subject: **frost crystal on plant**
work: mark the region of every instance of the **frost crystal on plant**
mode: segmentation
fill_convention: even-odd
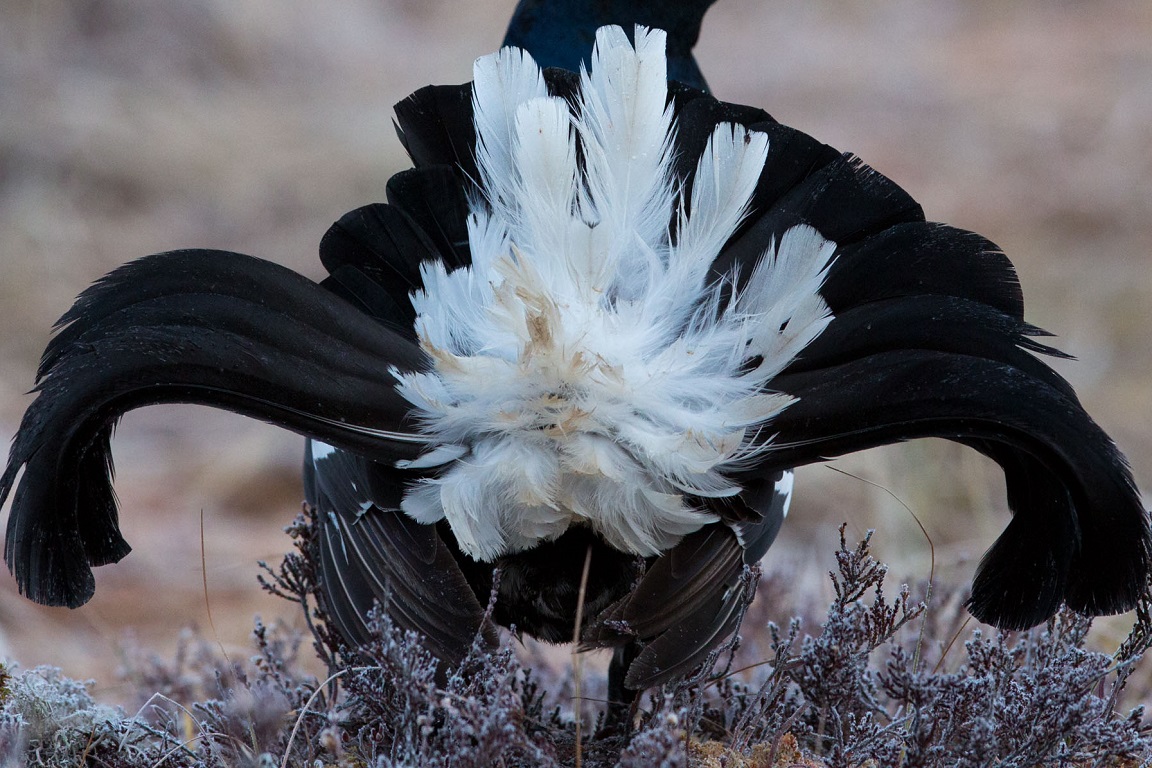
[[[765,449],[772,419],[792,398],[771,391],[770,382],[827,325],[832,316],[818,291],[836,246],[810,227],[798,224],[771,244],[735,295],[735,275],[713,275],[712,263],[743,218],[767,157],[768,136],[733,124],[717,125],[697,163],[690,190],[671,171],[676,142],[666,78],[665,32],[637,27],[634,48],[618,26],[599,29],[592,61],[573,103],[549,94],[539,68],[527,54],[511,47],[475,62],[473,95],[480,194],[472,201],[468,224],[472,265],[450,272],[438,261],[422,266],[423,290],[413,295],[420,343],[434,363],[429,371],[396,375],[424,430],[437,446],[408,467],[452,466],[407,491],[402,509],[421,523],[447,519],[463,551],[485,561],[558,537],[572,524],[588,524],[613,547],[646,556],[665,551],[683,536],[717,519],[685,497],[724,497],[740,491],[725,474]]]

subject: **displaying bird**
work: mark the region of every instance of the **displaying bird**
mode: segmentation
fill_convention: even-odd
[[[117,419],[129,409],[160,402],[201,403],[231,410],[306,435],[305,492],[318,517],[321,588],[326,610],[351,647],[369,639],[368,613],[377,601],[448,664],[459,661],[478,635],[495,640],[483,607],[500,568],[494,622],[553,643],[572,639],[578,607],[583,613],[582,643],[617,649],[609,675],[616,698],[687,674],[738,627],[743,570],[766,554],[787,514],[793,467],[888,443],[939,436],[973,447],[1002,466],[1013,518],[977,569],[969,608],[978,619],[1005,629],[1030,628],[1066,605],[1094,616],[1132,609],[1147,582],[1150,554],[1148,519],[1124,458],[1040,354],[1059,355],[1023,317],[1023,298],[1012,265],[998,247],[978,235],[927,221],[919,205],[889,178],[757,110],[710,96],[690,53],[708,3],[522,3],[500,52],[477,59],[469,85],[424,87],[395,107],[400,136],[415,166],[388,181],[388,200],[347,213],[323,236],[319,257],[330,275],[320,285],[271,262],[220,251],[178,250],[126,263],[84,292],[63,318],[40,363],[36,397],[23,419],[0,483],[0,503],[13,493],[4,554],[22,592],[42,604],[80,606],[94,593],[92,569],[127,555],[111,484],[110,438]]]

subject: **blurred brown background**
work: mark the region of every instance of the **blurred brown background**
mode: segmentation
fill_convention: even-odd
[[[49,327],[86,285],[121,262],[147,253],[187,246],[226,248],[272,259],[319,279],[316,244],[329,224],[350,208],[383,199],[387,177],[407,164],[390,124],[392,104],[424,84],[469,81],[471,60],[497,47],[515,0],[448,2],[444,0],[179,0],[7,0],[0,13],[0,441],[14,434]],[[1077,387],[1087,407],[1127,452],[1144,489],[1152,484],[1152,116],[1152,3],[1135,0],[722,0],[707,15],[697,56],[718,98],[764,106],[778,119],[859,155],[917,196],[931,218],[982,232],[1005,248],[1019,268],[1031,321],[1059,334],[1058,344],[1081,359],[1057,366]],[[252,614],[293,616],[293,611],[257,588],[255,559],[275,560],[289,544],[281,529],[300,507],[299,438],[237,417],[192,407],[149,408],[126,417],[114,441],[124,533],[137,550],[119,565],[99,569],[97,597],[83,610],[43,609],[17,596],[10,577],[0,578],[0,650],[27,665],[52,662],[74,677],[95,676],[104,695],[116,699],[114,669],[127,631],[149,648],[170,649],[182,625],[208,626],[201,571],[201,515],[209,597],[220,640],[243,657]],[[835,465],[891,489],[922,518],[935,544],[938,573],[968,581],[976,560],[1007,521],[998,470],[971,452],[931,440],[851,457]],[[883,490],[824,467],[802,470],[792,517],[766,563],[806,586],[821,585],[831,564],[838,523],[848,520],[853,538],[875,526],[877,550],[901,577],[926,577],[930,549],[907,512]]]

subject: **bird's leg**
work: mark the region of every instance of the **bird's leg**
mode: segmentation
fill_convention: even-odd
[[[615,649],[608,670],[608,704],[602,734],[626,733],[630,730],[640,699],[642,692],[629,689],[624,683],[628,669],[640,652],[640,644],[634,639]]]

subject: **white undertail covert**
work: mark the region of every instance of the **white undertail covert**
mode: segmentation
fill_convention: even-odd
[[[829,322],[832,314],[818,292],[836,245],[808,226],[794,226],[767,248],[735,297],[726,299],[709,268],[744,216],[768,154],[767,136],[730,123],[717,126],[698,161],[689,194],[671,170],[676,134],[666,85],[665,32],[636,27],[634,47],[619,26],[599,29],[589,71],[584,71],[574,105],[550,94],[538,66],[525,52],[509,47],[475,62],[473,95],[480,194],[471,202],[468,223],[472,265],[449,273],[439,261],[422,265],[423,290],[413,294],[417,334],[435,367],[423,373],[394,373],[434,448],[408,467],[441,467],[439,474],[407,490],[404,512],[424,524],[446,518],[464,552],[485,561],[558,537],[572,524],[587,524],[619,550],[646,556],[657,554],[716,517],[689,504],[685,496],[722,497],[740,492],[725,474],[770,447],[771,419],[789,405],[790,396],[770,392],[770,382]]]

